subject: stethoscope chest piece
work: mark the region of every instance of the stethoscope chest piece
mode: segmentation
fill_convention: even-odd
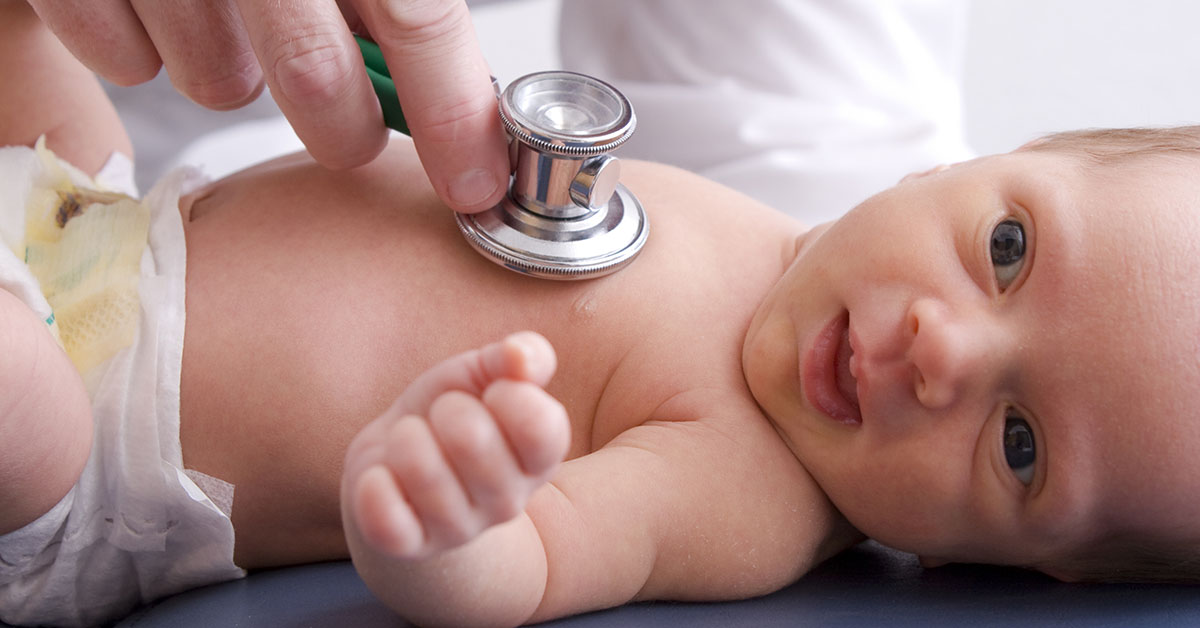
[[[643,208],[627,189],[618,184],[607,204],[591,215],[568,219],[549,218],[526,209],[507,197],[497,206],[478,214],[457,214],[458,225],[469,243],[484,256],[499,264],[521,273],[541,278],[558,279],[583,279],[597,277],[614,272],[633,260],[646,241],[648,226]]]
[[[510,150],[513,172],[509,192],[500,204],[478,214],[457,214],[457,223],[469,243],[487,258],[510,269],[539,278],[560,279],[585,279],[607,275],[627,265],[639,253],[649,234],[646,213],[632,193],[618,182],[620,161],[608,154],[631,136],[637,120],[627,99],[611,85],[585,75],[561,71],[533,73],[514,81],[500,97],[501,120],[512,139]]]

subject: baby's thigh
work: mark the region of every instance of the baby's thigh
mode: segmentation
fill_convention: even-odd
[[[76,482],[87,460],[91,448],[92,428],[90,403],[78,372],[54,339],[50,326],[35,315],[32,310],[8,291],[0,289],[0,355],[5,356],[0,362],[0,410],[0,500],[5,506],[0,512],[0,535],[18,529],[46,512],[63,498]]]

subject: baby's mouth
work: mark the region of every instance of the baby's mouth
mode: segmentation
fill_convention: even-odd
[[[834,372],[837,389],[842,395],[855,409],[859,410],[858,392],[857,381],[851,370],[850,364],[854,351],[850,338],[850,328],[847,314],[847,323],[841,332],[837,351],[835,359]]]
[[[860,425],[862,420],[857,391],[857,381],[852,372],[851,364],[853,353],[849,331],[849,312],[844,312],[831,321],[817,334],[805,358],[802,370],[802,387],[809,402],[816,409],[835,421],[847,425]]]

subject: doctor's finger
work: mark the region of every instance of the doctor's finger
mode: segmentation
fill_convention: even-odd
[[[509,173],[507,150],[489,70],[479,46],[466,4],[461,0],[361,0],[356,7],[371,36],[384,52],[409,129],[421,160],[441,200],[457,211],[472,212],[489,208],[502,198]]]
[[[250,102],[262,91],[262,73],[233,0],[176,0],[172,2],[157,0],[132,0],[132,5],[150,38],[153,42],[175,88],[195,102],[208,108],[221,110],[237,108]]]
[[[116,84],[126,86],[139,84],[152,79],[158,72],[162,64],[154,45],[128,0],[28,0],[43,22],[61,40],[71,53],[93,71]]]
[[[387,139],[379,105],[365,71],[360,53],[334,0],[238,0],[243,22],[267,83],[277,104],[313,157],[327,167],[335,169],[349,168],[367,163],[382,151]]]

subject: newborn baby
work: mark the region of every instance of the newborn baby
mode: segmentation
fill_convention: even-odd
[[[622,178],[646,208],[654,229],[638,261],[615,275],[587,282],[551,282],[514,274],[474,254],[427,183],[410,143],[396,139],[379,160],[350,172],[331,172],[296,154],[199,187],[187,173],[173,175],[140,202],[106,197],[50,228],[64,196],[104,186],[31,148],[6,149],[34,166],[1,207],[13,272],[1,292],[1,389],[21,392],[18,403],[0,407],[0,430],[11,451],[0,464],[0,495],[11,506],[0,520],[0,617],[9,622],[95,623],[148,599],[257,568],[351,557],[369,586],[403,617],[421,624],[520,624],[645,599],[716,600],[756,596],[792,583],[821,561],[866,537],[921,555],[927,562],[978,561],[1023,565],[1063,578],[1190,578],[1159,560],[1193,544],[1199,478],[1190,413],[1200,395],[1195,211],[1200,130],[1188,129],[1059,135],[1015,151],[917,175],[815,230],[690,173],[651,163],[627,163]],[[145,248],[135,272],[142,310],[127,341],[97,365],[80,366],[62,336],[56,294],[19,254],[20,243],[117,206],[146,210]],[[65,133],[39,115],[7,116],[3,143],[23,144],[44,133],[49,146],[91,174],[120,143],[99,124]],[[39,84],[17,68],[5,91]]]

